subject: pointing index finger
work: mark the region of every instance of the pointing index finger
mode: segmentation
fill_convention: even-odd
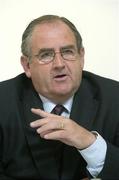
[[[32,108],[31,107],[31,112],[42,117],[46,117],[49,116],[50,113],[48,113],[40,109]]]

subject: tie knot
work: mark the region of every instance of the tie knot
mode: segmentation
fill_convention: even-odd
[[[65,107],[63,105],[57,104],[53,109],[51,113],[53,114],[60,115],[61,115],[63,111],[66,111]]]

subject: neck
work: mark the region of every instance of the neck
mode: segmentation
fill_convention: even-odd
[[[48,97],[45,96],[41,94],[39,94],[39,95],[43,101],[50,101],[55,104],[63,104],[67,101],[73,97],[73,95],[69,96],[62,98],[64,97],[54,97],[52,98],[48,96]]]

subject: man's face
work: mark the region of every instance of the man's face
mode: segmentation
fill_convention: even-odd
[[[35,28],[32,35],[31,42],[31,49],[32,55],[31,62],[32,63],[28,64],[27,58],[22,57],[21,62],[25,70],[27,76],[32,79],[33,84],[37,92],[51,100],[55,102],[60,103],[66,100],[74,94],[74,93],[78,88],[79,87],[82,75],[82,71],[84,62],[84,51],[82,48],[79,53],[76,44],[76,40],[73,33],[67,25],[62,22],[58,21],[56,22],[48,23],[44,23],[37,26]],[[44,49],[55,51],[56,53],[53,61],[50,62],[45,64],[41,63],[37,56],[33,56],[43,51],[44,53]],[[64,60],[60,53],[58,52],[62,51],[67,48],[71,47],[76,51],[76,55],[75,60]],[[46,54],[47,56],[47,51]]]

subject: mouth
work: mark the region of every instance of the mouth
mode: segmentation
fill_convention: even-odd
[[[62,74],[54,76],[54,79],[57,81],[62,81],[66,80],[67,76],[67,74]]]

